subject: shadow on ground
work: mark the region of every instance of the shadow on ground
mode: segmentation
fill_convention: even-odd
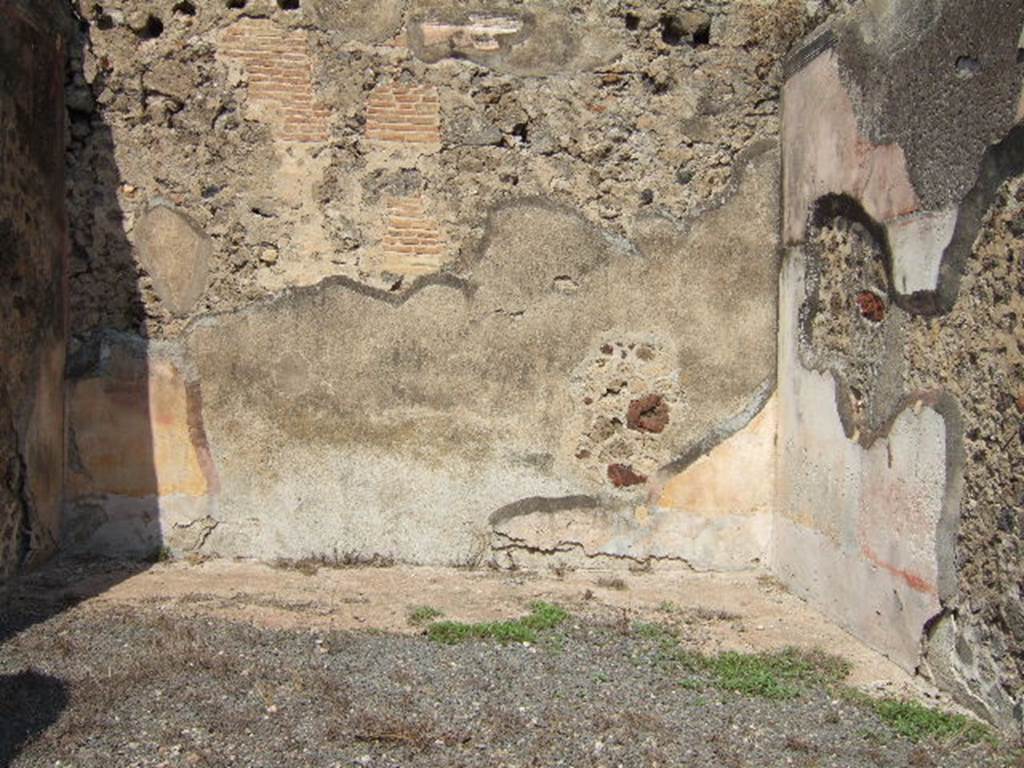
[[[13,675],[0,675],[0,766],[9,765],[26,744],[56,722],[68,703],[69,698],[66,685],[58,679],[30,669]]]

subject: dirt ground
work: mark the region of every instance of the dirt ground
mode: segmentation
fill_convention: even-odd
[[[559,766],[706,765],[719,766],[908,766],[1012,764],[1010,753],[988,744],[926,745],[893,732],[870,710],[824,686],[810,686],[798,696],[775,699],[716,689],[682,673],[678,654],[763,653],[790,647],[827,650],[851,663],[847,684],[871,692],[949,707],[934,691],[863,646],[765,576],[702,574],[682,571],[537,573],[394,567],[328,568],[305,564],[279,567],[243,562],[162,563],[138,570],[114,564],[62,564],[25,578],[6,594],[0,637],[0,766],[175,766],[179,765],[312,766]],[[559,605],[570,619],[535,643],[480,641],[451,646],[432,641],[409,617],[426,607],[449,620],[469,623],[521,618],[537,600]]]
[[[246,561],[212,560],[193,564],[185,562],[160,563],[104,588],[115,572],[69,568],[45,573],[24,583],[25,593],[45,597],[56,588],[75,596],[92,596],[80,608],[90,611],[157,606],[180,615],[248,622],[261,628],[330,631],[371,630],[409,635],[421,631],[408,622],[409,611],[420,606],[432,606],[450,619],[468,622],[513,618],[524,614],[532,601],[543,600],[563,605],[576,615],[621,612],[631,620],[665,620],[668,603],[693,621],[683,622],[688,640],[704,651],[734,650],[744,652],[772,650],[791,645],[806,648],[825,648],[848,659],[853,665],[851,680],[856,685],[914,695],[935,695],[932,691],[834,625],[767,576],[752,574],[702,574],[679,569],[632,573],[620,571],[510,572],[421,567],[333,568],[304,564],[277,567]]]

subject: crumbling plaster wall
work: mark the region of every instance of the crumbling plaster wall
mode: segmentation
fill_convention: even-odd
[[[1024,507],[1022,423],[1024,416],[1024,333],[1022,329],[1024,129],[1020,107],[1024,72],[1024,5],[997,0],[971,5],[937,2],[873,2],[818,36],[796,55],[784,91],[784,256],[780,305],[778,514],[773,531],[772,566],[791,586],[904,666],[931,675],[970,707],[1006,728],[1019,730],[1024,720],[1024,627],[1021,610],[1024,593]]]
[[[63,386],[66,339],[66,299],[67,227],[64,209],[64,119],[63,96],[64,41],[68,30],[63,6],[56,3],[11,2],[0,5],[0,581],[52,552],[59,534],[63,472]]]
[[[385,557],[420,562],[517,562],[528,556],[671,559],[702,567],[746,567],[764,558],[770,534],[772,484],[742,477],[729,456],[768,470],[774,462],[774,403],[781,59],[792,42],[835,9],[834,2],[521,2],[469,5],[409,0],[279,3],[266,0],[105,1],[79,4],[83,30],[69,72],[73,359],[68,520],[76,546],[186,549],[264,557]],[[152,463],[148,482],[130,481],[128,467]],[[137,446],[159,446],[140,462]],[[102,419],[125,408],[136,415]]]
[[[267,0],[168,2],[81,4],[89,27],[70,87],[75,202],[101,202],[101,206],[74,205],[75,263],[74,328],[80,333],[96,327],[143,328],[150,339],[177,333],[194,314],[235,309],[291,286],[315,284],[327,275],[340,275],[397,293],[416,276],[465,260],[485,234],[486,210],[509,198],[540,196],[582,212],[589,220],[628,238],[642,219],[656,215],[677,222],[718,199],[730,183],[739,151],[777,133],[777,57],[809,24],[801,3],[713,3],[685,13],[663,3],[514,4],[498,10],[423,2],[307,3],[292,11]],[[212,247],[197,246],[183,265],[167,262],[151,230],[169,228],[165,206],[185,216]],[[144,273],[143,301],[133,306],[126,282],[116,274],[127,261],[116,252],[126,233]],[[403,243],[402,228],[418,220],[423,242]],[[116,173],[121,184],[108,190],[104,173]]]

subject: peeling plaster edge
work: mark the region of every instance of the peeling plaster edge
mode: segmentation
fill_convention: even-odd
[[[982,157],[975,184],[960,202],[952,240],[943,251],[939,267],[938,288],[933,292],[914,293],[910,298],[920,314],[933,315],[950,313],[958,299],[965,264],[971,254],[1000,187],[1008,180],[1024,174],[1024,123],[1010,129],[1004,138],[988,147]]]
[[[596,509],[603,506],[601,499],[595,496],[583,495],[570,495],[561,497],[528,497],[503,506],[492,512],[488,519],[488,524],[492,529],[517,518],[537,513],[553,514],[576,509]]]
[[[910,315],[932,317],[948,314],[957,303],[964,266],[972,251],[1000,187],[1008,180],[1024,174],[1024,124],[1012,127],[1003,139],[989,146],[982,157],[974,185],[955,207],[957,212],[952,235],[939,260],[937,285],[934,290],[921,290],[904,293],[897,287],[894,275],[894,260],[888,227],[906,220],[906,216],[884,221],[877,221],[866,211],[861,201],[847,193],[830,192],[820,196],[808,207],[805,233],[841,217],[857,222],[866,228],[881,251],[885,264],[888,291],[894,303]],[[804,248],[808,242],[806,236],[799,241],[790,243],[788,247]],[[939,211],[916,211],[918,216],[943,212]]]
[[[798,73],[825,52],[836,48],[837,40],[835,34],[831,27],[832,23],[827,21],[817,29],[811,32],[802,44],[791,52],[783,61],[783,81],[787,81]]]
[[[470,25],[478,13],[463,9],[461,12],[454,11],[444,12],[421,10],[411,13],[404,27],[410,50],[414,57],[427,64],[433,64],[453,56],[450,39],[429,45],[425,42],[422,27],[425,23],[436,23],[454,26]],[[497,37],[500,53],[493,51],[477,52],[478,57],[484,60],[511,53],[510,49],[525,42],[534,32],[537,26],[536,14],[521,9],[517,12],[510,7],[498,6],[487,10],[488,15],[496,16],[509,15],[522,22],[522,26],[514,33],[504,33]],[[469,55],[464,55],[465,59],[481,65]],[[574,49],[573,56],[579,52]]]
[[[765,138],[753,142],[736,153],[732,167],[733,171],[725,187],[704,204],[696,206],[681,217],[671,216],[663,209],[654,212],[637,214],[636,222],[664,221],[675,227],[679,236],[686,237],[692,233],[694,226],[706,220],[707,216],[721,209],[735,197],[755,164],[765,156],[777,151],[781,153],[780,142],[776,139]],[[781,199],[777,215],[781,218]],[[781,185],[781,171],[778,181]],[[780,169],[782,167],[780,154]]]
[[[449,272],[440,272],[415,278],[408,289],[398,292],[392,292],[372,286],[344,275],[331,275],[312,285],[293,286],[249,302],[242,307],[200,314],[190,319],[176,338],[184,339],[190,336],[196,328],[214,326],[218,320],[225,318],[243,317],[257,314],[263,310],[306,298],[323,299],[330,290],[338,287],[398,308],[426,288],[437,286],[454,289],[468,298],[475,292],[476,286],[464,278]]]
[[[762,411],[776,391],[776,379],[774,375],[762,383],[741,409],[712,428],[709,432],[686,449],[681,456],[656,470],[653,478],[656,486],[685,470],[698,460],[747,427]],[[575,494],[557,497],[527,497],[505,505],[493,511],[488,518],[488,526],[498,535],[495,528],[516,518],[538,513],[549,514],[581,509],[590,510],[604,509],[609,510],[621,509],[633,505],[625,503],[618,497]]]
[[[374,287],[345,275],[330,275],[311,285],[292,286],[256,299],[241,307],[199,314],[191,318],[174,339],[186,340],[196,328],[214,326],[218,320],[227,317],[242,317],[305,297],[320,298],[336,288],[348,290],[360,295],[377,300],[398,308],[425,289],[437,286],[456,290],[469,300],[479,286],[461,273],[482,262],[484,254],[492,242],[494,218],[503,211],[528,206],[540,207],[574,217],[605,241],[616,254],[626,257],[640,257],[641,253],[634,241],[586,218],[578,209],[538,194],[494,203],[483,217],[485,233],[473,244],[464,250],[467,255],[458,257],[439,272],[416,277],[403,290],[391,291]],[[733,172],[725,188],[712,200],[680,219],[652,213],[649,217],[667,220],[684,236],[689,234],[693,225],[710,213],[721,208],[738,193],[754,163],[778,148],[777,142],[766,139],[754,142],[737,153]],[[592,271],[604,266],[603,261],[593,266]]]
[[[999,706],[979,695],[980,681],[971,679],[958,664],[956,647],[958,611],[944,608],[926,623],[921,643],[920,663],[915,672],[930,683],[948,691],[959,705],[983,720],[994,723],[1002,730],[1024,736],[1024,730],[1018,713],[1024,704],[1024,694],[1007,689],[1003,682],[999,681],[996,689],[1001,695],[995,698],[1004,706]]]
[[[945,432],[945,487],[943,493],[942,511],[936,532],[936,542],[939,579],[938,588],[940,601],[943,605],[956,600],[959,590],[955,557],[957,532],[959,528],[966,461],[964,444],[963,419],[959,401],[945,390],[917,390],[903,395],[879,427],[874,430],[861,430],[853,425],[849,408],[849,386],[842,374],[830,367],[808,367],[799,356],[795,362],[802,372],[825,376],[832,380],[836,414],[846,438],[857,445],[866,454],[880,440],[888,440],[895,423],[907,412],[917,413],[923,408],[929,408],[942,418]]]
[[[664,465],[656,471],[655,476],[659,481],[663,481],[687,469],[698,460],[747,427],[762,411],[776,391],[777,379],[775,373],[761,383],[747,402],[740,410],[713,427],[702,437],[685,449],[679,457]]]
[[[91,552],[88,543],[92,536],[109,525],[116,526],[128,535],[141,534],[152,546],[140,547],[114,547],[114,557],[133,556],[155,550],[167,545],[165,530],[188,530],[198,526],[204,529],[197,546],[175,548],[186,553],[199,551],[213,531],[223,525],[232,525],[234,521],[215,518],[216,497],[208,494],[202,495],[176,492],[162,495],[154,493],[139,496],[115,493],[88,493],[66,498],[63,505],[63,534],[77,533],[77,537],[61,536],[61,549],[73,555]],[[102,513],[103,518],[87,535],[74,529],[82,510],[92,508]],[[175,504],[196,504],[195,514],[188,515],[176,513]],[[128,512],[127,519],[121,516]]]

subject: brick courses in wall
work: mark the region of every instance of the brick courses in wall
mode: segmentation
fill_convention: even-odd
[[[421,197],[398,197],[387,200],[387,229],[382,241],[382,252],[381,267],[383,271],[404,275],[420,275],[438,271],[443,262],[447,242],[436,221],[427,212],[426,202]]]
[[[270,117],[276,128],[276,139],[288,142],[323,142],[329,138],[328,125],[330,110],[316,99],[313,87],[311,62],[308,53],[307,32],[300,30],[288,31],[277,27],[273,22],[250,19],[243,19],[226,30],[223,36],[220,51],[223,57],[240,61],[244,66],[249,78],[248,95],[256,104],[270,108],[277,115]]]
[[[367,102],[366,126],[366,136],[368,140],[419,145],[439,145],[441,139],[439,102],[437,89],[431,86],[394,84],[380,86],[374,89]]]

